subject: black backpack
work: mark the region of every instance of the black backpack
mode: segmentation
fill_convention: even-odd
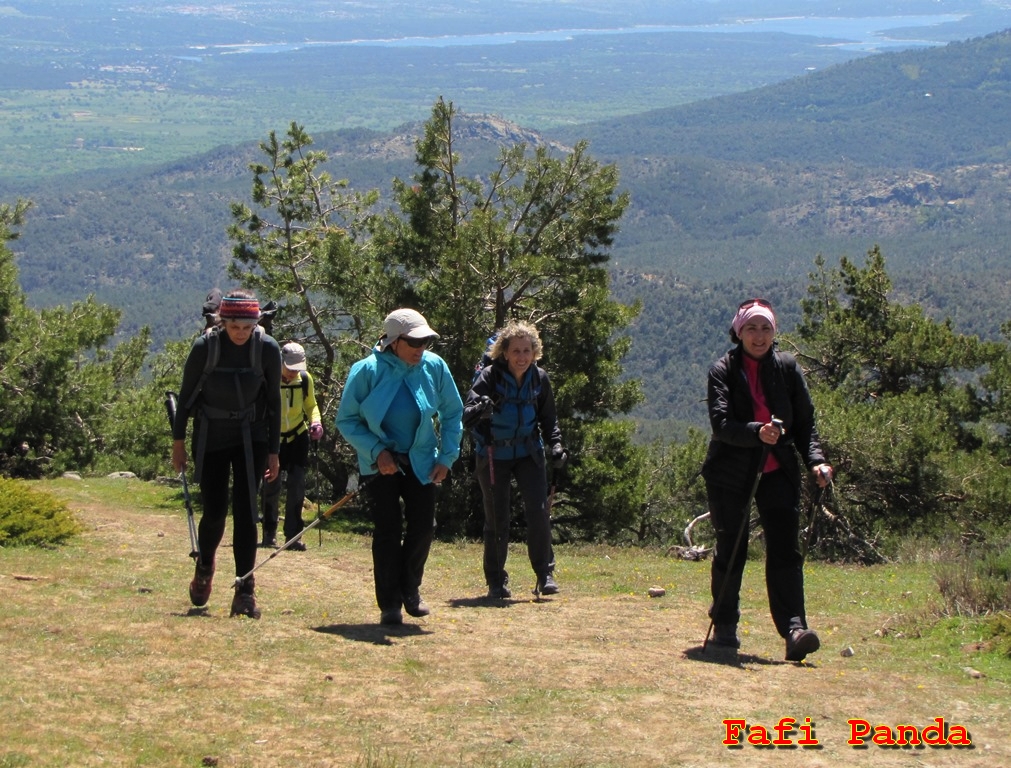
[[[245,368],[218,368],[218,363],[220,359],[220,336],[224,331],[219,325],[206,330],[204,334],[207,351],[205,366],[197,385],[186,405],[187,412],[191,409],[197,400],[209,375],[216,370],[223,372],[245,373],[251,371],[257,373],[261,380],[265,384],[265,377],[263,373],[262,362],[263,337],[265,332],[260,325],[255,328],[252,335],[252,343],[250,347],[250,365]],[[307,391],[307,382],[303,382],[303,389]]]

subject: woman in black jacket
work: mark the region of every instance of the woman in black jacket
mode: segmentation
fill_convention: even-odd
[[[261,313],[255,294],[239,288],[221,299],[216,325],[195,340],[185,364],[173,430],[173,466],[177,472],[185,471],[187,463],[186,431],[188,418],[194,417],[192,444],[195,481],[199,483],[203,510],[198,529],[199,555],[189,593],[194,607],[208,604],[215,567],[215,554],[225,532],[230,500],[233,514],[233,554],[236,576],[240,578],[254,569],[258,534],[256,496],[262,478],[273,482],[279,474],[281,352],[277,342],[258,326]],[[230,614],[259,618],[261,613],[255,602],[254,578],[250,576],[238,585],[233,596]]]
[[[816,431],[813,404],[801,369],[792,355],[778,350],[775,343],[776,319],[770,303],[762,299],[751,299],[741,304],[732,322],[731,340],[737,345],[711,366],[708,376],[708,408],[713,433],[702,472],[705,480],[710,514],[716,533],[716,548],[711,573],[713,644],[740,648],[737,625],[740,616],[739,595],[748,547],[738,547],[734,561],[730,562],[738,534],[750,512],[751,490],[756,487],[754,498],[763,528],[766,548],[766,583],[772,617],[779,633],[786,641],[786,660],[801,661],[821,645],[817,635],[807,627],[804,602],[803,558],[798,544],[802,474],[800,459],[822,488],[832,479],[832,469],[825,461]]]

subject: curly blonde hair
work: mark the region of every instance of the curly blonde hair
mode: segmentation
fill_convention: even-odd
[[[509,348],[509,344],[512,339],[529,338],[535,362],[541,360],[543,347],[536,327],[529,323],[518,321],[510,321],[505,327],[499,330],[489,352],[489,356],[493,359],[498,359],[504,356]]]

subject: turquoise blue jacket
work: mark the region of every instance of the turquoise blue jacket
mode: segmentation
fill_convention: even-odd
[[[391,351],[381,353],[376,347],[370,356],[353,364],[347,380],[336,417],[336,427],[357,453],[360,473],[366,475],[377,473],[377,457],[382,450],[393,447],[380,425],[402,382],[406,382],[421,412],[421,421],[408,455],[415,474],[422,483],[429,483],[432,470],[437,463],[450,468],[459,457],[461,440],[463,404],[455,382],[445,361],[436,354],[425,351],[419,364],[410,367]]]

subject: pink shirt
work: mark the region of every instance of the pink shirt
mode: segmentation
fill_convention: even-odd
[[[747,380],[752,401],[755,420],[767,424],[771,419],[772,415],[767,403],[759,375],[759,361],[744,354],[742,354],[743,368]],[[780,465],[770,450],[762,471],[766,473],[778,469]]]

